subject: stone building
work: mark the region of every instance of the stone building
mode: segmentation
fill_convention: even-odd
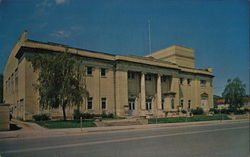
[[[116,55],[91,51],[48,42],[49,43],[40,42],[27,39],[27,32],[23,32],[22,36],[16,43],[13,48],[6,63],[4,70],[4,102],[10,104],[14,118],[26,119],[32,119],[32,115],[37,114],[42,112],[38,102],[39,95],[34,86],[37,80],[37,74],[33,72],[31,64],[24,56],[28,53],[35,53],[46,52],[50,53],[67,51],[80,57],[86,68],[86,88],[89,93],[89,97],[84,99],[84,103],[80,107],[81,112],[100,113],[113,113],[118,116],[143,116],[148,115],[160,117],[182,110],[189,110],[198,107],[202,107],[206,112],[212,107],[213,101],[213,92],[212,81],[213,77],[211,68],[201,69],[195,69],[195,62],[194,51],[193,49],[175,45],[150,54],[145,56],[121,55]],[[53,109],[48,112],[52,115],[62,116],[62,111],[57,109]],[[67,108],[67,115],[72,116],[74,108]]]

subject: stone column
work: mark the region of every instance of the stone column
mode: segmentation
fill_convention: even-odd
[[[141,73],[141,109],[146,109],[146,105],[145,98],[146,97],[145,90],[145,74],[143,73]]]
[[[157,83],[157,109],[162,109],[161,106],[162,102],[162,98],[161,85],[161,75],[158,74]]]

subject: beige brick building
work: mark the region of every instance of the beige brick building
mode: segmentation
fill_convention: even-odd
[[[80,106],[81,112],[100,113],[104,112],[109,113],[113,113],[119,116],[143,116],[148,115],[162,117],[182,109],[189,110],[193,108],[200,107],[207,111],[212,107],[213,101],[213,94],[212,81],[213,77],[211,68],[201,69],[195,69],[195,58],[193,49],[175,45],[150,54],[145,56],[121,55],[115,55],[74,48],[63,45],[52,43],[47,43],[30,40],[27,39],[27,32],[24,32],[11,51],[4,69],[4,99],[5,103],[11,104],[11,109],[13,113],[13,117],[26,120],[32,118],[32,115],[43,112],[38,103],[39,96],[34,87],[37,77],[32,68],[31,63],[26,60],[25,54],[30,53],[34,53],[47,52],[51,53],[58,52],[64,52],[67,48],[70,53],[78,55],[81,59],[86,68],[86,88],[89,93],[89,97],[84,99],[84,103]],[[59,109],[52,109],[48,111],[51,116],[61,116],[63,112]],[[67,108],[67,115],[72,116],[74,108]]]

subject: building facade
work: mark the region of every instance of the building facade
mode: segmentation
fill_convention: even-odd
[[[181,110],[189,110],[200,107],[207,111],[212,107],[213,101],[213,89],[212,84],[213,76],[211,68],[201,69],[196,69],[195,65],[194,50],[189,48],[175,45],[150,54],[142,57],[130,55],[115,55],[74,48],[59,44],[39,42],[27,39],[27,32],[24,32],[13,48],[6,63],[4,70],[4,102],[10,104],[13,113],[13,117],[26,120],[32,119],[32,115],[44,112],[39,106],[39,96],[37,91],[35,90],[34,85],[37,81],[37,74],[33,70],[31,63],[25,58],[25,54],[32,53],[48,53],[63,52],[67,51],[80,57],[86,69],[86,76],[85,78],[86,88],[89,93],[89,97],[84,99],[84,103],[80,105],[81,112],[98,113],[112,113],[118,116],[152,116],[163,117]],[[58,109],[47,110],[51,116],[62,116],[62,111]],[[72,116],[74,108],[67,108],[67,115]]]

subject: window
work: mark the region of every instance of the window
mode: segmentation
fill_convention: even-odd
[[[171,102],[171,108],[174,109],[174,99],[172,97]]]
[[[92,106],[92,104],[93,98],[91,97],[88,98],[87,109],[92,109],[93,104]]]
[[[93,68],[91,67],[87,67],[87,75],[92,75]]]
[[[164,108],[164,102],[165,104],[164,99],[162,99],[161,107],[163,111]]]
[[[187,79],[187,84],[190,85],[191,85],[191,79]]]
[[[151,81],[152,79],[152,75],[150,74],[146,74],[145,77],[146,82],[147,81]]]
[[[206,80],[200,80],[200,86],[204,87],[205,85],[206,87]]]
[[[128,100],[129,110],[135,110],[135,99],[131,98],[129,99]]]
[[[146,110],[151,110],[152,108],[152,99],[146,99]]]
[[[191,109],[191,100],[188,100],[188,109]]]
[[[166,82],[167,79],[166,76],[162,76],[161,78],[161,82]]]
[[[101,98],[101,105],[102,109],[106,109],[107,105],[106,107],[106,98]]]
[[[128,72],[128,79],[135,79],[135,73],[133,72]]]
[[[180,84],[183,84],[183,78],[180,78]]]
[[[210,83],[210,87],[213,87],[213,81],[211,79]]]
[[[183,108],[184,104],[184,100],[182,98],[180,102],[180,107]]]
[[[101,69],[101,75],[102,77],[106,76],[106,69],[102,68]]]

